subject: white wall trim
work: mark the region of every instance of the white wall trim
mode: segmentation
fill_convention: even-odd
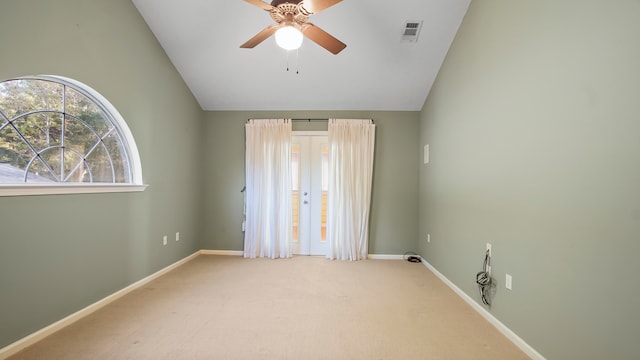
[[[237,256],[243,256],[243,251],[229,250],[200,250],[201,255],[216,255]],[[368,254],[367,259],[378,260],[402,260],[404,259],[403,255],[398,255],[376,254]]]
[[[526,354],[534,360],[546,360],[543,356],[516,334],[473,299],[442,274],[434,267],[423,258],[421,258],[424,265],[441,280],[466,302],[483,317]]]
[[[186,257],[146,277],[82,309],[60,320],[37,331],[1,349],[0,350],[0,359],[5,359],[30,346],[59,330],[102,308],[112,302],[172,270],[199,256],[201,252],[198,251],[193,254]]]
[[[200,250],[200,254],[205,255],[217,255],[236,256],[243,256],[243,251],[227,250]]]
[[[369,259],[376,260],[404,260],[404,259],[403,255],[380,254],[368,254],[367,258]]]
[[[99,183],[89,183],[85,184],[73,183],[53,183],[49,184],[35,183],[23,183],[21,184],[0,184],[0,196],[42,195],[75,194],[103,193],[118,192],[141,192],[145,190],[148,185]]]

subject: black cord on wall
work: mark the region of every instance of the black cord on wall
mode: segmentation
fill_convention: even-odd
[[[489,295],[489,289],[490,291],[492,281],[490,271],[491,261],[490,256],[490,252],[487,248],[485,255],[483,266],[483,270],[476,274],[476,282],[479,286],[479,290],[482,301],[485,305],[491,305]]]

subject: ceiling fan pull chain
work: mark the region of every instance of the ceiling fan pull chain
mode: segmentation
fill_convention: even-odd
[[[296,49],[296,74],[299,74],[299,49]]]
[[[289,52],[287,49],[286,54],[286,70],[288,73],[289,69]]]

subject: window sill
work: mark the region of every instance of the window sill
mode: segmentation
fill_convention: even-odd
[[[5,196],[43,195],[68,194],[108,193],[119,192],[141,192],[145,190],[148,185],[122,184],[95,183],[93,184],[50,184],[46,185],[40,184],[4,184],[0,185],[0,197]]]

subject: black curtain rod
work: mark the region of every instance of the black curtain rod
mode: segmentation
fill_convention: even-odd
[[[299,118],[297,119],[289,119],[292,121],[304,121],[308,122],[315,121],[327,121],[330,119],[326,118]],[[250,119],[248,119],[247,121],[248,123]]]
[[[291,121],[304,121],[308,122],[315,121],[327,121],[330,119],[326,118],[293,118],[295,119],[291,119]],[[375,123],[373,119],[370,119],[372,123]],[[248,119],[247,122],[249,121]]]
[[[299,119],[290,119],[293,121],[309,121],[307,122],[316,121],[327,121],[330,119],[316,118],[301,118]],[[370,119],[372,123],[375,123],[373,119]],[[362,119],[365,120],[370,120],[368,119]]]

